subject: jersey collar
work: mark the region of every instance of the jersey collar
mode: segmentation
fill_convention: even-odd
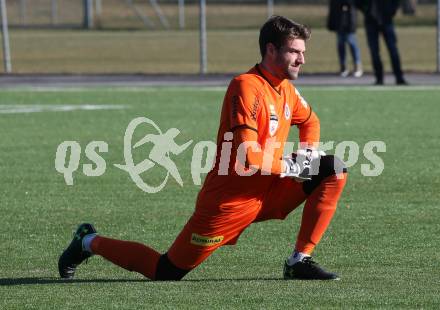
[[[280,93],[282,84],[285,80],[283,78],[283,80],[278,78],[273,75],[268,71],[261,65],[260,64],[256,64],[255,67],[256,70],[259,74],[261,76],[272,86],[277,93]]]

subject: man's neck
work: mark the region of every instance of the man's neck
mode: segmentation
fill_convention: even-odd
[[[267,71],[272,75],[277,78],[281,80],[283,80],[284,79],[280,77],[270,65],[268,65],[268,63],[263,60],[259,65],[263,67],[263,69]]]

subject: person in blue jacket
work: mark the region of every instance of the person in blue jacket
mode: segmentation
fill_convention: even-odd
[[[343,77],[347,77],[350,73],[347,66],[346,59],[346,45],[348,45],[350,49],[354,66],[353,77],[361,77],[363,74],[360,49],[358,45],[356,34],[357,22],[357,12],[354,0],[330,0],[329,5],[329,12],[327,22],[327,28],[331,31],[336,32],[337,38],[337,49],[340,68],[340,75]]]

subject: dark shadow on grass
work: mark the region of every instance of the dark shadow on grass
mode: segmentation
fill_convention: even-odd
[[[0,278],[0,286],[34,285],[55,284],[65,284],[88,283],[138,283],[145,282],[158,283],[162,283],[165,281],[151,281],[147,279],[71,279],[71,280],[56,278],[30,277],[26,277],[22,278]],[[279,281],[283,279],[275,277],[268,278],[256,277],[250,277],[248,278],[240,278],[208,279],[184,279],[179,282],[225,282],[248,281]]]
[[[210,278],[204,279],[182,279],[181,282],[227,282],[244,281],[248,282],[249,281],[277,281],[284,280],[280,277],[249,277],[247,278],[232,278],[212,279],[208,279]]]
[[[149,280],[141,279],[72,279],[70,280],[66,279],[54,278],[32,277],[26,277],[22,278],[0,278],[0,286],[28,285],[32,285],[39,284],[37,285],[46,284],[64,284],[85,283],[107,283],[140,282],[145,282]]]

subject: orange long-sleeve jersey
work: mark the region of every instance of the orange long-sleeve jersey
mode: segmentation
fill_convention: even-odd
[[[217,139],[217,153],[214,167],[207,177],[200,194],[208,193],[212,195],[215,191],[219,195],[240,193],[245,196],[252,195],[265,190],[270,183],[270,175],[279,175],[284,169],[282,158],[285,144],[291,125],[296,125],[299,130],[299,142],[314,146],[320,140],[320,124],[318,118],[309,105],[301,96],[294,86],[287,80],[280,80],[272,75],[259,64],[246,73],[238,76],[231,81],[224,99]]]

